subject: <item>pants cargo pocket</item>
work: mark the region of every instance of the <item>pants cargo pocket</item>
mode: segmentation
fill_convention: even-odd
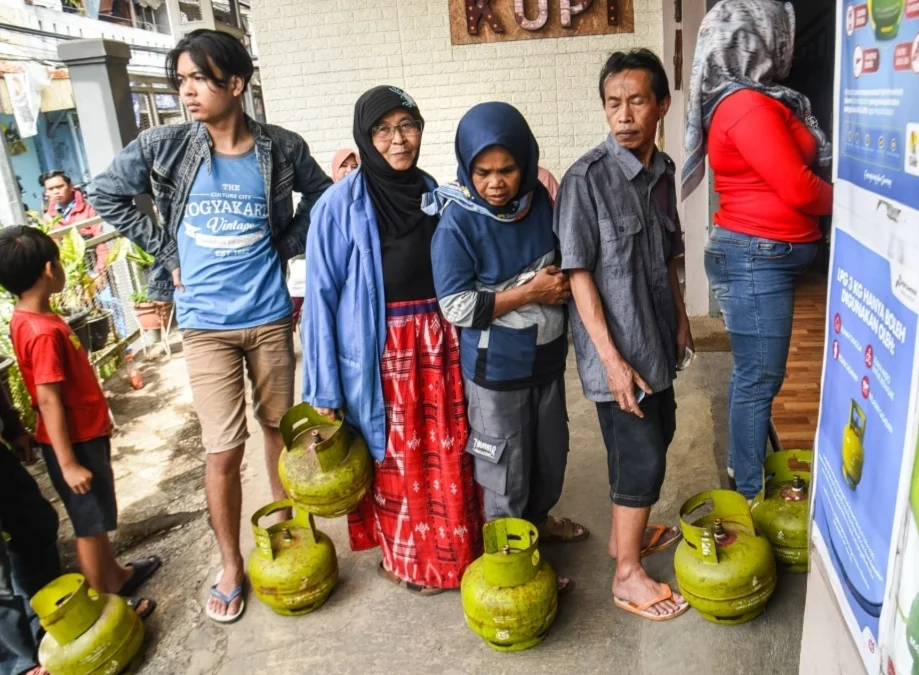
[[[474,430],[470,430],[470,434],[465,451],[475,457],[475,477],[477,482],[483,489],[491,491],[502,496],[506,495],[507,485],[507,460],[505,456],[507,445],[507,439],[495,439],[479,433]]]

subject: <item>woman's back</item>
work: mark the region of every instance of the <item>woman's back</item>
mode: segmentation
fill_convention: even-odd
[[[780,101],[752,89],[743,89],[727,97],[717,106],[708,135],[708,151],[715,178],[715,190],[720,194],[720,207],[714,217],[715,222],[725,229],[770,239],[795,243],[815,241],[820,238],[818,217],[830,213],[832,206],[832,187],[811,171],[818,154],[817,142],[808,128]]]

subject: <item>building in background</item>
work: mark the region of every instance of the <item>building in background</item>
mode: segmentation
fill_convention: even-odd
[[[249,3],[236,0],[222,2],[170,0],[0,0],[0,123],[13,172],[18,178],[19,186],[0,186],[0,190],[21,190],[21,200],[27,209],[43,211],[44,191],[38,180],[42,172],[62,168],[79,185],[92,178],[85,151],[68,72],[57,56],[57,45],[64,40],[103,38],[124,42],[132,48],[129,69],[135,117],[139,129],[185,121],[186,114],[175,92],[166,80],[164,67],[165,55],[183,34],[200,27],[213,26],[239,36],[255,55],[255,45],[249,36]],[[17,121],[6,75],[34,74],[37,64],[51,81],[41,91],[41,105],[34,135],[27,135]],[[259,77],[257,69],[248,103],[250,114],[264,120]]]

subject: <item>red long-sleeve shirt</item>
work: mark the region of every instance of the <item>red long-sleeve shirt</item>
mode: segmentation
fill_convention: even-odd
[[[729,96],[718,106],[713,117],[708,138],[708,152],[715,179],[715,190],[720,194],[720,207],[714,216],[715,223],[726,229],[754,236],[792,243],[810,242],[821,238],[817,218],[832,212],[832,186],[818,177],[810,168],[817,158],[818,148],[814,136],[789,108],[777,100],[751,89],[743,89]]]

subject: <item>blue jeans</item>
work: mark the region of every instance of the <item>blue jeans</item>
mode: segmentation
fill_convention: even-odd
[[[729,452],[728,465],[733,467],[738,491],[748,498],[754,497],[762,488],[762,465],[764,460],[773,400],[781,388],[784,379],[792,329],[796,281],[813,261],[818,247],[816,243],[794,244],[745,235],[714,226],[705,250],[705,270],[724,317],[731,342],[734,364],[728,395],[729,421]]]

